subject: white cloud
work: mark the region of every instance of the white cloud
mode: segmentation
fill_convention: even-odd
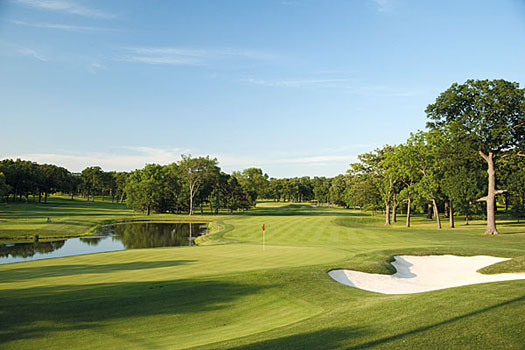
[[[21,47],[16,49],[17,52],[22,55],[31,57],[36,59],[42,62],[46,62],[48,61],[47,58],[46,58],[39,53],[32,49]]]
[[[347,79],[303,79],[291,80],[287,79],[279,80],[265,80],[249,78],[248,79],[244,79],[241,81],[256,85],[259,85],[271,87],[285,87],[292,88],[315,87],[341,87],[345,83],[347,83],[351,80]]]
[[[128,171],[143,168],[145,164],[153,163],[162,164],[168,164],[178,161],[183,150],[178,148],[170,149],[159,149],[148,147],[122,147],[122,149],[111,152],[62,153],[28,153],[2,157],[14,159],[19,158],[34,161],[40,163],[49,163],[62,166],[74,172],[78,172],[89,166],[101,166],[104,170],[109,171],[113,170],[120,171]]]
[[[199,65],[208,63],[212,61],[235,58],[243,58],[261,60],[273,59],[277,57],[270,54],[247,50],[243,50],[227,49],[223,50],[201,49],[197,49],[173,47],[132,47],[124,49],[125,53],[119,56],[117,60],[130,62],[150,64],[179,65]]]
[[[29,153],[17,154],[1,157],[0,159],[8,158],[13,159],[19,158],[37,162],[41,164],[48,163],[64,167],[73,172],[79,172],[90,166],[99,166],[106,171],[129,171],[142,168],[147,164],[153,163],[164,165],[179,161],[182,154],[191,154],[195,157],[200,156],[206,156],[206,154],[198,154],[187,149],[177,148],[164,149],[142,146],[144,147],[121,147],[112,151],[104,152],[96,152],[74,153],[70,152],[58,153]],[[251,167],[259,167],[272,176],[287,177],[311,175],[309,176],[334,176],[345,171],[349,163],[357,161],[357,156],[350,154],[322,154],[313,156],[307,155],[293,155],[287,156],[283,154],[279,156],[272,154],[261,156],[247,156],[231,154],[215,154],[211,153],[210,158],[217,158],[220,167],[227,173],[237,170],[241,170]]]
[[[14,24],[33,27],[35,28],[50,29],[60,30],[67,31],[73,31],[77,32],[84,31],[112,31],[113,29],[104,28],[98,27],[87,26],[67,25],[62,24],[40,23],[30,23],[22,21],[16,20],[12,20],[8,21]]]
[[[313,164],[324,164],[330,162],[349,162],[356,161],[357,158],[355,156],[343,155],[321,155],[319,156],[314,156],[304,157],[285,159],[278,160],[277,163],[292,163]]]
[[[36,8],[60,12],[88,17],[106,19],[110,19],[115,17],[115,15],[99,10],[90,8],[77,4],[73,1],[55,0],[14,0],[18,3],[22,4]]]

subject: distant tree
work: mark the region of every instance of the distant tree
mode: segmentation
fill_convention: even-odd
[[[346,175],[340,174],[332,178],[330,182],[330,186],[328,192],[331,203],[341,206],[347,206],[345,198],[345,193],[347,189],[348,176]]]
[[[115,194],[119,199],[119,203],[123,203],[125,196],[125,188],[129,174],[130,173],[124,172],[116,172],[112,174],[114,179],[115,187]]]
[[[143,211],[149,216],[152,210],[159,210],[162,200],[163,189],[162,166],[155,164],[148,164],[142,169],[133,171],[129,176],[125,189],[127,197],[126,204],[133,209]]]
[[[382,208],[382,199],[375,182],[370,176],[354,169],[360,168],[360,164],[353,164],[353,167],[347,172],[351,175],[347,183],[348,187],[345,193],[345,202],[348,207],[351,207],[368,210],[376,210]]]
[[[331,179],[324,177],[314,177],[312,180],[314,198],[318,203],[324,203],[329,204],[330,199],[330,195]]]
[[[430,203],[433,215],[436,219],[437,228],[441,230],[441,223],[437,203],[440,193],[440,185],[443,174],[443,170],[439,154],[439,145],[441,141],[441,136],[439,132],[420,132],[411,135],[407,142],[410,148],[418,150],[413,155],[413,159],[414,165],[421,175],[419,179],[414,185],[414,193],[416,198],[420,201]]]
[[[37,183],[39,198],[39,203],[40,201],[41,193],[44,193],[44,203],[48,203],[47,202],[48,195],[54,193],[67,190],[68,186],[68,179],[71,175],[69,171],[63,167],[59,167],[55,165],[47,164],[43,164],[38,166],[37,176],[38,178]]]
[[[497,164],[497,168],[500,169],[499,183],[509,191],[505,195],[505,201],[506,211],[510,201],[515,213],[519,213],[521,206],[525,205],[525,158],[514,155],[511,156],[500,158]]]
[[[396,173],[387,171],[387,154],[394,152],[394,147],[387,145],[380,149],[377,149],[373,152],[365,153],[358,156],[360,163],[352,164],[353,173],[357,173],[365,175],[372,181],[380,194],[384,204],[385,210],[385,225],[390,225],[391,223],[390,210],[396,184],[399,180]]]
[[[427,107],[426,112],[430,121],[426,125],[431,129],[436,129],[448,134],[453,142],[465,144],[477,151],[479,155],[487,163],[488,183],[488,194],[478,200],[487,202],[487,226],[485,234],[497,234],[495,215],[496,210],[495,203],[496,195],[504,193],[506,190],[496,190],[496,175],[495,160],[510,153],[521,154],[525,145],[525,90],[519,88],[519,84],[502,80],[469,80],[463,84],[454,84],[437,98],[435,102]]]
[[[0,198],[1,198],[8,197],[7,196],[11,189],[11,185],[10,187],[6,182],[6,178],[5,176],[1,171],[0,173]],[[7,198],[6,198],[6,202],[7,200]]]
[[[178,165],[180,170],[181,178],[185,184],[189,191],[189,215],[194,215],[194,199],[200,187],[208,180],[215,177],[220,170],[217,165],[217,159],[210,159],[209,156],[203,157],[192,158],[191,155],[182,155],[182,158]]]
[[[261,199],[263,194],[266,192],[269,184],[268,175],[263,173],[262,169],[253,167],[245,169],[241,172],[236,171],[232,173],[232,176],[236,177],[238,182],[243,188],[246,192],[250,194],[253,204],[258,198]]]
[[[82,188],[84,193],[87,197],[88,202],[91,197],[94,202],[95,194],[101,192],[103,187],[104,176],[104,172],[102,170],[99,166],[91,166],[93,167],[88,167],[83,170],[81,174],[82,184]]]

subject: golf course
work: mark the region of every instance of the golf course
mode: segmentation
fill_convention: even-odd
[[[525,338],[525,280],[479,284],[406,295],[387,295],[366,291],[338,283],[328,276],[330,270],[342,268],[371,273],[392,274],[396,271],[391,264],[395,255],[437,255],[450,254],[462,256],[487,255],[512,259],[482,269],[482,273],[525,272],[525,225],[504,217],[498,218],[499,236],[483,235],[485,221],[472,219],[467,227],[458,217],[455,229],[436,229],[433,221],[421,215],[413,216],[411,228],[404,227],[404,215],[398,215],[398,222],[385,227],[382,214],[341,208],[260,201],[254,209],[233,214],[195,215],[190,220],[208,223],[209,233],[197,239],[199,246],[136,249],[5,264],[0,265],[0,348],[5,349],[369,349],[459,349],[463,348],[522,349]],[[4,237],[30,237],[37,233],[51,238],[89,233],[97,224],[129,220],[188,221],[186,215],[154,214],[148,217],[134,213],[123,204],[96,201],[90,202],[51,197],[47,204],[29,203],[2,204],[0,215],[0,235]],[[263,248],[261,226],[265,224],[265,244]]]

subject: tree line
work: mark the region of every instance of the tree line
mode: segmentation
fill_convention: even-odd
[[[436,217],[437,228],[441,228],[440,211],[449,219],[449,227],[454,227],[454,212],[464,215],[468,219],[472,214],[481,210],[480,202],[485,205],[487,224],[485,234],[498,234],[495,217],[496,209],[496,196],[500,195],[506,211],[510,205],[518,218],[525,212],[525,90],[519,88],[519,84],[502,80],[469,80],[463,84],[455,83],[425,109],[429,120],[426,131],[413,132],[405,143],[392,146],[388,145],[358,156],[361,162],[351,165],[346,187],[347,205],[353,205],[384,208],[386,225],[396,221],[396,213],[400,205],[404,206],[407,214],[406,227],[410,226],[411,209],[415,206],[427,206],[429,218]]]
[[[403,211],[406,215],[406,227],[410,226],[411,213],[415,210],[426,212],[429,219],[436,218],[437,228],[441,228],[440,212],[449,220],[449,226],[454,228],[454,218],[458,213],[467,219],[485,209],[487,221],[487,234],[497,234],[495,219],[496,196],[501,195],[501,202],[519,218],[525,211],[525,93],[518,84],[502,80],[470,80],[462,84],[454,84],[427,107],[427,130],[415,132],[402,144],[385,146],[358,156],[359,162],[352,164],[347,172],[331,178],[319,177],[271,178],[259,168],[250,168],[228,174],[221,171],[216,158],[183,156],[181,160],[168,165],[148,164],[143,168],[130,172],[105,172],[99,166],[88,167],[80,173],[71,173],[67,169],[54,165],[7,159],[0,161],[0,197],[7,201],[28,201],[30,196],[46,203],[49,194],[59,192],[94,200],[95,196],[125,203],[130,207],[148,214],[152,212],[193,214],[196,208],[202,212],[218,213],[220,209],[243,210],[253,207],[257,199],[295,202],[312,201],[349,207],[384,211],[386,225],[397,221],[397,213]]]

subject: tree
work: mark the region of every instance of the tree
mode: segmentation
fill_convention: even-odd
[[[94,202],[95,193],[100,192],[102,188],[104,174],[102,170],[99,166],[94,166],[92,167],[88,167],[83,170],[81,174],[82,184],[82,188],[85,195],[87,195],[88,202],[91,194],[93,200]]]
[[[162,166],[155,164],[148,164],[142,169],[133,171],[129,176],[125,190],[128,199],[127,199],[126,204],[131,208],[140,210],[150,215],[151,210],[159,210],[160,204],[162,200],[163,189],[162,176]]]
[[[11,189],[11,185],[10,187],[6,182],[6,178],[5,176],[1,171],[0,174],[0,198],[6,196],[6,198]]]
[[[379,192],[383,201],[385,208],[385,225],[391,225],[391,220],[390,215],[391,205],[396,185],[399,179],[396,173],[387,171],[388,164],[386,161],[388,153],[394,153],[395,147],[387,145],[381,149],[377,149],[373,152],[362,154],[358,156],[360,163],[352,164],[352,166],[354,173],[361,173],[367,176],[372,181]]]
[[[246,192],[250,194],[253,204],[258,198],[261,199],[266,192],[269,184],[268,175],[263,173],[262,169],[253,167],[245,169],[241,172],[233,172],[232,176],[236,177],[238,182],[239,182]]]
[[[324,177],[314,177],[312,180],[314,198],[318,203],[316,204],[323,203],[329,204],[330,196],[331,179],[328,179]]]
[[[328,192],[329,198],[331,203],[342,206],[347,206],[345,195],[346,189],[347,189],[348,175],[339,174],[335,177],[329,182],[330,186]]]
[[[495,203],[496,195],[504,193],[506,190],[496,190],[496,175],[495,162],[498,158],[511,154],[521,154],[525,145],[525,90],[519,88],[519,84],[502,80],[469,80],[462,85],[455,83],[438,97],[434,103],[429,105],[426,110],[427,115],[430,120],[426,125],[431,129],[440,130],[448,134],[453,142],[465,144],[477,151],[479,155],[487,164],[488,182],[487,195],[478,200],[487,203],[487,226],[484,234],[497,234],[495,215],[496,210]]]
[[[220,170],[217,165],[217,159],[210,159],[209,156],[203,157],[192,158],[191,155],[182,155],[182,159],[179,163],[179,167],[182,179],[189,190],[189,215],[194,215],[194,205],[193,200],[199,189],[206,179],[211,177],[215,177]]]

